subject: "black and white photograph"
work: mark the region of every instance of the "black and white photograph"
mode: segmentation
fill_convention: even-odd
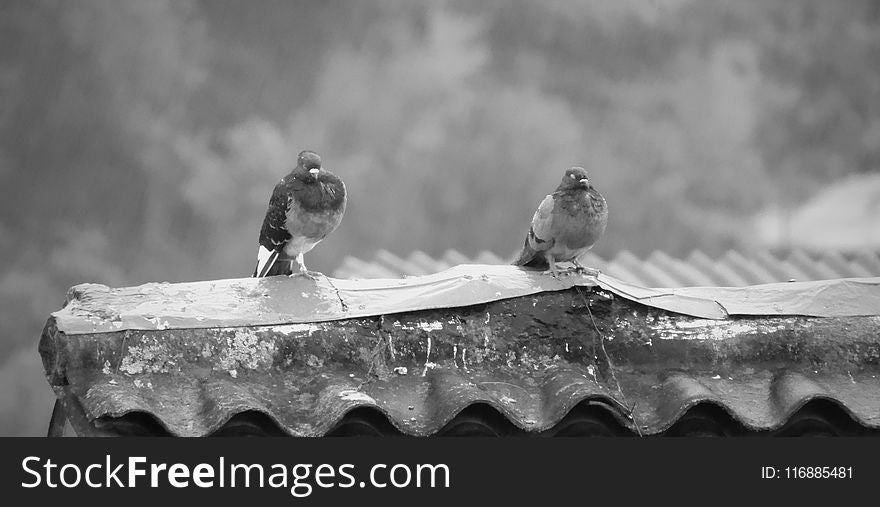
[[[381,437],[376,443],[471,437],[550,442],[598,437],[687,441],[692,437],[807,442],[807,436],[880,438],[880,2],[873,0],[314,0],[0,0],[0,437],[49,437],[300,437],[317,445],[334,437]],[[427,455],[418,467],[401,464],[370,472],[366,488],[409,488],[425,477],[466,481],[455,465]],[[758,479],[847,479],[857,475],[851,463],[781,460],[747,471]],[[16,462],[22,488],[89,478],[78,469],[54,477],[35,452],[32,462]],[[187,479],[206,489],[202,465],[160,473],[129,461],[132,485]],[[367,471],[328,466],[339,488],[360,484]],[[277,479],[297,498],[297,469],[290,461]]]

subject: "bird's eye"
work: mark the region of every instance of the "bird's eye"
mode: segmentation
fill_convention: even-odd
[[[570,174],[570,178],[575,179],[576,179],[576,175],[574,174]]]

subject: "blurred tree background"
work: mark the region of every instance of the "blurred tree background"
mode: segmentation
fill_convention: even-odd
[[[52,400],[35,347],[47,314],[60,308],[68,287],[85,281],[115,285],[248,276],[253,268],[258,230],[274,183],[289,170],[297,152],[308,147],[322,153],[326,166],[346,180],[351,204],[341,228],[306,257],[309,267],[330,272],[345,255],[368,257],[379,247],[404,255],[417,248],[436,255],[451,247],[469,255],[487,249],[507,256],[519,247],[535,207],[570,165],[585,165],[611,205],[610,230],[595,250],[605,257],[625,248],[643,256],[656,248],[681,256],[695,247],[714,255],[728,248],[750,249],[761,243],[749,218],[771,209],[791,209],[844,176],[878,171],[880,159],[880,1],[760,0],[733,2],[682,0],[407,1],[403,0],[245,1],[231,0],[0,0],[0,409],[0,434],[44,434]]]

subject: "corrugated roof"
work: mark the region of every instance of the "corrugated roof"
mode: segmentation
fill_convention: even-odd
[[[842,278],[880,276],[880,251],[863,250],[843,252],[831,251],[813,252],[797,249],[785,251],[758,250],[745,252],[731,250],[714,259],[697,249],[683,259],[674,258],[663,252],[655,251],[643,259],[625,250],[607,260],[590,251],[582,257],[582,263],[618,279],[648,287],[729,286],[743,286],[775,282],[820,280]],[[438,272],[458,264],[476,263],[489,264],[506,264],[512,262],[514,254],[504,258],[486,250],[471,258],[455,250],[448,250],[438,259],[416,250],[404,258],[385,250],[380,250],[370,259],[360,259],[352,256],[346,257],[332,275],[338,278],[395,278],[403,276],[415,276]]]
[[[880,316],[817,318],[785,315],[711,320],[672,314],[619,297],[594,287],[537,293],[481,304],[315,323],[191,327],[154,315],[155,325],[128,328],[121,308],[102,304],[103,290],[75,290],[64,314],[83,323],[72,334],[73,323],[52,317],[39,345],[49,379],[79,435],[139,433],[191,436],[251,433],[308,436],[368,433],[418,435],[450,434],[548,435],[812,434],[877,435],[880,428]],[[282,278],[209,283],[213,296],[199,304],[216,305],[232,297],[260,301],[279,299],[270,295],[306,281]],[[152,284],[149,289],[130,288],[118,303],[153,315],[164,305],[177,311],[180,302],[192,303],[186,284]],[[772,287],[773,294],[795,289],[795,283]],[[262,290],[242,290],[244,283],[260,285]],[[743,289],[726,289],[728,299]],[[182,317],[199,321],[200,314]]]

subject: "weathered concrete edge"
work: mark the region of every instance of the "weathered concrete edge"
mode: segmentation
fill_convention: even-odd
[[[652,357],[663,360],[653,366],[664,369],[669,359],[681,358],[669,345],[690,349],[694,365],[718,364],[721,351],[734,363],[747,359],[749,350],[760,352],[753,359],[757,361],[812,366],[818,351],[827,350],[831,365],[842,363],[871,368],[877,366],[880,317],[834,318],[780,318],[736,319],[730,322],[702,322],[698,319],[675,316],[626,301],[616,308],[593,293],[590,297],[598,328],[607,332],[606,349],[618,366],[626,365],[629,358],[633,365],[650,365]],[[455,310],[449,318],[457,321],[457,333],[441,333],[433,326],[442,319],[429,317],[444,312],[434,310],[389,316],[411,324],[401,324],[404,332],[394,338],[399,343],[408,339],[413,342],[411,361],[420,364],[423,341],[426,335],[434,336],[435,363],[450,362],[449,352],[457,343],[454,338],[481,336],[508,341],[529,351],[530,344],[548,353],[543,356],[551,359],[550,352],[560,352],[565,338],[581,345],[595,345],[597,337],[584,317],[586,307],[577,301],[576,290],[566,294],[554,293],[556,302],[568,302],[568,308],[549,312],[572,324],[564,328],[562,336],[542,336],[540,326],[534,329],[534,323],[510,323],[497,326],[480,326],[483,317],[499,316],[496,320],[516,319],[511,310],[527,310],[536,295]],[[57,341],[67,339],[55,327],[51,317],[46,325],[40,347],[51,385],[58,387],[63,378],[64,359]],[[378,330],[378,319],[353,319],[362,330]],[[573,363],[602,368],[602,364],[586,360],[582,353]],[[338,321],[317,326],[332,329],[353,323]],[[256,326],[251,332],[271,331],[279,326]],[[613,333],[622,321],[628,324],[629,332]],[[786,338],[786,332],[793,341],[772,343],[772,336]],[[354,361],[363,369],[371,368],[372,363]],[[647,351],[668,348],[667,353],[656,355]],[[153,331],[143,333],[155,338],[164,332]],[[829,341],[835,331],[848,334]],[[745,323],[755,320],[761,321],[753,328]],[[365,334],[377,339],[379,334],[371,331]],[[633,317],[629,320],[626,314],[634,309]],[[526,361],[527,367],[536,365]],[[786,357],[785,352],[795,355]]]

